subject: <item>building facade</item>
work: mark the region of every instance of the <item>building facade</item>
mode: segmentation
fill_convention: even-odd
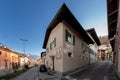
[[[114,65],[117,71],[120,72],[120,0],[107,0],[107,9],[108,23],[108,31],[110,43],[112,46],[112,48],[114,56],[113,55],[114,58],[113,63],[114,61]]]
[[[100,46],[99,45],[98,52],[99,52],[98,57],[99,60],[111,60],[112,62],[113,58],[113,54],[112,49],[110,44],[106,45],[105,44]]]
[[[10,57],[11,54],[10,51],[11,53],[11,50],[7,48],[1,47],[0,48],[0,70],[8,69],[12,67],[11,59],[11,55]]]
[[[18,62],[21,67],[25,65],[25,64],[29,64],[30,61],[28,60],[30,60],[26,54],[20,53],[17,52],[17,53],[19,57]]]
[[[10,49],[4,46],[0,46],[0,70],[10,69],[13,68],[13,65],[18,65],[18,54]]]
[[[46,54],[45,50],[44,52],[41,52],[41,57],[40,64],[45,64]]]
[[[98,37],[94,28],[91,28],[87,30],[86,31],[91,39],[95,42],[94,43],[89,45],[91,49],[90,54],[90,62],[91,64],[97,61],[98,59],[99,51],[98,53],[98,48],[101,44],[101,43]]]
[[[46,31],[45,39],[44,41],[43,48],[46,49],[46,54],[45,65],[50,69],[53,71],[55,71],[61,73],[66,73],[82,67],[88,65],[90,62],[89,58],[90,56],[89,52],[92,50],[89,48],[89,44],[93,44],[94,43],[90,37],[88,36],[86,32],[78,22],[70,11],[64,3],[61,8],[60,8],[58,12],[48,27]]]
[[[13,66],[18,66],[19,64],[19,57],[17,53],[18,52],[12,51],[11,50],[10,54],[12,67],[13,69]]]

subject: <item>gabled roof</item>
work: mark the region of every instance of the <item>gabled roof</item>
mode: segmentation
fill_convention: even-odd
[[[98,46],[102,44],[101,43],[98,37],[94,28],[89,28],[91,29],[87,29],[86,32],[88,32],[92,37]]]
[[[87,34],[85,30],[84,30],[80,24],[73,15],[70,11],[65,4],[66,3],[64,3],[55,16],[49,25],[46,31],[45,37],[43,45],[43,48],[45,48],[47,44],[47,42],[51,32],[59,22],[63,22],[61,21],[63,20],[70,25],[72,29],[76,31],[83,39],[86,43],[90,44],[94,43],[91,39]]]

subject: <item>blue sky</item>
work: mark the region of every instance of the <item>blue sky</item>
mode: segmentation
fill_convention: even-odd
[[[23,44],[21,40],[20,40],[21,38],[29,40],[26,43],[26,53],[39,55],[42,52],[40,51],[44,51],[42,48],[44,38],[46,29],[53,18],[63,3],[65,3],[71,11],[73,14],[83,27],[84,29],[88,29],[93,27],[95,28],[98,35],[99,36],[107,35],[108,34],[107,29],[107,17],[106,4],[106,0],[91,0],[93,1],[87,0],[0,0],[0,43],[2,43],[6,45],[12,49],[12,50],[17,51],[23,52]]]

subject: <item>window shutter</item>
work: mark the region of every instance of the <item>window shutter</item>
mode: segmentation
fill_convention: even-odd
[[[50,50],[52,50],[52,46],[50,42]]]
[[[68,32],[69,31],[65,30],[65,41],[68,41]]]
[[[54,38],[54,48],[56,45],[56,38]]]
[[[73,34],[73,45],[75,45],[75,36]]]

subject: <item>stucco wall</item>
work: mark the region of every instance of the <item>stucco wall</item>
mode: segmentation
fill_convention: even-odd
[[[91,44],[89,45],[91,49],[96,53],[94,54],[90,54],[90,62],[91,64],[97,61],[98,51],[98,47],[96,43],[90,34],[88,32],[89,37],[94,41],[94,44]]]
[[[59,72],[63,72],[63,66],[62,61],[63,63],[63,57],[62,53],[64,52],[62,52],[63,46],[63,25],[64,24],[60,23],[51,31],[48,41],[46,49],[47,47],[49,50],[49,52],[46,52],[47,56],[46,54],[46,58],[45,62],[46,66],[51,67],[52,65],[52,59],[50,57],[51,55],[55,56],[54,63],[54,70]],[[54,39],[55,37],[56,39],[56,47],[52,50],[50,50],[50,44]],[[59,55],[57,55],[58,52]]]
[[[48,49],[48,52],[46,52],[47,55],[46,56],[45,63],[47,67],[51,67],[52,65],[52,60],[50,56],[55,56],[54,63],[54,70],[60,72],[67,72],[72,71],[79,68],[83,66],[85,66],[89,64],[89,53],[87,52],[82,52],[84,51],[80,48],[82,48],[82,44],[87,45],[85,46],[89,47],[76,32],[72,29],[71,28],[70,26],[63,21],[63,22],[58,24],[51,32],[47,43],[46,49]],[[71,34],[75,36],[75,45],[69,43],[65,41],[65,30],[68,30]],[[56,39],[56,47],[52,50],[50,50],[50,44],[54,39],[55,37]],[[72,57],[70,57],[68,56],[68,52],[72,52],[73,53]],[[60,49],[60,56],[62,57],[58,58],[57,57],[57,51],[59,52]]]
[[[0,56],[0,70],[4,70],[5,68],[5,60],[7,63],[7,68],[11,68],[11,61],[10,56],[10,52],[4,49],[0,48],[0,50],[2,53]],[[8,55],[5,55],[6,54]]]
[[[64,45],[63,49],[64,47],[63,54],[63,68],[64,72],[67,72],[72,71],[76,69],[89,64],[89,54],[87,53],[83,53],[81,47],[83,42],[86,46],[87,46],[81,39],[79,35],[78,37],[78,35],[74,30],[70,28],[68,24],[64,24],[63,27],[64,25],[64,31],[63,29],[64,32],[63,37]],[[67,29],[71,34],[75,36],[75,45],[69,43],[65,41],[65,29]],[[72,57],[68,57],[68,51],[72,52],[73,54],[73,56]],[[81,57],[80,56],[80,55],[86,57],[84,59]]]

